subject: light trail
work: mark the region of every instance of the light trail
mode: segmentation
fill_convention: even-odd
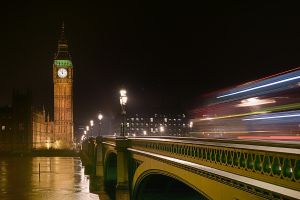
[[[296,117],[300,117],[300,114],[294,114],[292,115],[283,115],[275,116],[263,117],[251,118],[241,119],[244,121],[259,120],[272,119],[285,118]]]
[[[231,96],[242,93],[255,90],[258,89],[267,87],[275,85],[286,82],[298,79],[300,79],[300,76],[295,76],[297,77],[294,77],[282,80],[267,84],[251,88],[235,92],[223,95],[216,97],[217,98],[221,98]]]

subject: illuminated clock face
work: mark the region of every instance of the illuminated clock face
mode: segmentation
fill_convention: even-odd
[[[66,69],[62,68],[60,68],[57,73],[59,74],[57,75],[61,78],[65,78],[66,77],[68,72],[67,71]]]

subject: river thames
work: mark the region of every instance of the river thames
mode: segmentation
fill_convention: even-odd
[[[98,195],[90,192],[90,177],[84,174],[84,168],[81,164],[80,158],[74,157],[2,157],[0,160],[0,187],[1,191],[0,196],[0,200],[39,200],[43,199],[52,200],[98,200],[100,199]],[[101,198],[101,200],[106,200],[107,198]]]

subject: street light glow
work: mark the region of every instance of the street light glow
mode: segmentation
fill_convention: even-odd
[[[127,92],[127,91],[123,89],[121,90],[120,91],[120,104],[123,105],[121,106],[126,105],[128,98],[126,94]]]
[[[89,131],[89,126],[86,126],[86,130]]]
[[[128,99],[127,96],[121,96],[120,99],[120,104],[122,105],[126,105]]]
[[[164,132],[164,130],[165,130],[163,126],[160,126],[160,132]]]
[[[87,133],[86,129],[85,131],[84,129],[84,135],[88,134]]]
[[[103,118],[103,116],[100,112],[98,115],[99,125],[99,129],[98,136],[101,135],[101,121]]]
[[[122,96],[126,96],[127,91],[125,89],[121,89],[120,92],[121,97]]]
[[[92,120],[90,120],[90,125],[91,127],[94,126],[94,121]]]

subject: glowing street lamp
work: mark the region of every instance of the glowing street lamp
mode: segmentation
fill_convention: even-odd
[[[89,126],[86,126],[86,131],[89,131]]]
[[[85,131],[84,129],[84,135],[88,134],[87,133],[86,129]]]
[[[161,136],[165,130],[163,126],[160,126],[159,131],[160,129]]]
[[[94,125],[94,121],[92,120],[90,120],[90,126],[93,127]]]
[[[164,132],[164,127],[162,126],[160,126],[160,132]]]
[[[126,94],[127,92],[127,91],[123,89],[121,90],[120,91],[120,103],[122,107],[123,108],[125,105],[126,107],[126,105],[128,98]],[[122,111],[126,111],[123,109],[122,110]]]
[[[98,119],[101,121],[103,119],[103,115],[101,113],[98,115]]]
[[[99,134],[101,137],[101,120],[103,119],[103,115],[100,113],[98,114],[99,126]]]
[[[192,128],[193,128],[193,124],[192,120],[189,124],[189,127]]]
[[[122,123],[120,136],[123,137],[125,137],[125,127],[126,115],[126,111],[125,107],[127,103],[128,98],[126,94],[128,92],[124,89],[123,89],[121,90],[120,91],[120,104],[122,109],[122,113],[121,113],[123,117],[123,121]]]
[[[93,135],[93,131],[94,121],[92,120],[90,120],[91,132],[92,137]]]

